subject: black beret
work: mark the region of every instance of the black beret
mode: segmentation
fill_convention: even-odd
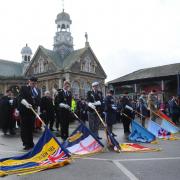
[[[108,92],[111,94],[114,94],[114,90],[110,89]]]
[[[33,76],[29,78],[30,81],[37,82],[38,78]]]

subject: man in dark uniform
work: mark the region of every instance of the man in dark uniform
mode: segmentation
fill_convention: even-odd
[[[78,105],[79,110],[79,114],[81,115],[79,115],[81,120],[85,123],[86,122],[88,118],[87,111],[88,107],[85,101],[85,99],[81,98],[81,100]]]
[[[18,108],[20,113],[21,119],[21,138],[23,143],[24,149],[24,150],[28,150],[34,147],[33,137],[33,133],[35,118],[35,116],[31,109],[33,106],[33,109],[36,109],[38,105],[39,101],[37,98],[39,96],[38,94],[38,90],[36,89],[37,79],[36,77],[31,77],[28,81],[28,82],[27,86],[22,86],[19,93],[19,106]]]
[[[133,113],[130,109],[126,108],[126,106],[128,107],[132,107],[132,106],[128,97],[128,93],[126,92],[121,101],[122,109],[121,108],[122,116],[122,121],[124,129],[124,133],[125,135],[129,135],[130,133],[130,125],[131,121],[133,118]]]
[[[45,122],[46,125],[49,126],[51,131],[54,131],[53,127],[54,123],[54,116],[55,110],[53,102],[53,100],[50,95],[50,92],[49,91],[45,91],[44,95],[41,100],[40,107],[40,109],[42,114],[42,118]]]
[[[105,109],[104,109],[106,114],[105,118],[107,126],[108,129],[110,133],[114,136],[116,136],[112,131],[112,127],[114,123],[115,125],[116,121],[116,115],[117,107],[115,103],[114,97],[113,96],[114,92],[113,90],[109,90],[107,96],[105,98]]]
[[[70,110],[71,112],[71,107],[72,95],[70,90],[70,82],[68,81],[64,81],[63,88],[63,89],[58,90],[58,93],[55,99],[55,104],[57,111],[58,115],[60,118],[61,133],[61,137],[64,141],[65,140],[68,138],[69,134],[69,124],[71,116]]]
[[[101,138],[100,138],[98,133],[99,125],[99,118],[94,110],[94,109],[98,109],[97,110],[101,115],[102,111],[102,105],[103,99],[102,92],[98,90],[99,83],[98,82],[94,82],[93,84],[92,82],[92,90],[90,91],[88,91],[87,96],[87,100],[89,108],[88,109],[88,115],[89,127],[92,132],[96,135],[98,139],[103,139]]]
[[[9,88],[6,92],[6,95],[2,97],[1,102],[1,110],[2,126],[2,130],[5,136],[9,130],[9,133],[12,135],[16,134],[15,133],[15,129],[14,131],[15,126],[14,125],[15,123],[13,119],[13,112],[14,108],[12,94],[12,92]]]

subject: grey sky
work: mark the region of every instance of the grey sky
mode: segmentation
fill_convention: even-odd
[[[107,80],[111,80],[136,70],[149,67],[180,62],[180,0],[64,0],[65,8],[65,12],[69,13],[72,20],[71,30],[74,41],[74,48],[76,49],[84,47],[85,42],[84,33],[88,32],[89,41],[92,48],[108,76]],[[62,11],[62,0],[1,0],[0,3],[0,59],[11,60],[21,62],[21,56],[20,52],[22,47],[27,43],[32,49],[34,54],[39,44],[47,48],[52,49],[53,40],[56,30],[55,20],[58,13]]]

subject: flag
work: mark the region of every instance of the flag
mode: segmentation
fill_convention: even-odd
[[[160,149],[156,148],[152,148],[143,146],[138,144],[132,143],[122,143],[121,145],[120,143],[121,151],[124,152],[149,152],[156,151],[160,151]]]
[[[139,142],[147,142],[145,143],[149,142],[147,143],[154,141],[156,138],[154,134],[153,134],[143,127],[138,123],[134,120],[131,123],[131,134],[129,136],[129,140]]]
[[[172,118],[169,117],[161,111],[159,110],[158,109],[157,114],[160,118],[165,120],[169,122],[174,125],[176,124],[170,119]]]
[[[100,152],[103,150],[104,146],[96,137],[82,122],[73,132],[67,139],[63,144],[63,147],[67,149],[72,155],[77,156],[82,155],[86,155],[95,153]]]
[[[172,133],[178,133],[180,130],[178,127],[167,121],[163,120],[162,119],[161,126],[161,127],[167,130]]]
[[[70,157],[69,153],[58,141],[52,134],[48,128],[46,127],[44,132],[43,134],[33,149],[29,152],[23,155],[0,159],[0,176],[3,176],[11,174],[24,174],[28,173],[41,171],[47,169],[55,168],[63,166],[70,163]]]
[[[113,150],[117,152],[120,152],[121,150],[121,148],[119,144],[115,138],[108,130],[107,128],[106,131],[107,139],[109,147],[113,147]]]
[[[152,133],[157,137],[162,139],[171,140],[176,140],[176,139],[171,132],[170,132],[166,129],[162,127],[158,124],[155,122],[151,120],[150,120],[148,124],[148,130]],[[166,120],[165,122],[167,122]]]

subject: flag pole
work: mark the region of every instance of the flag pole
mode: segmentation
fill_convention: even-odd
[[[101,117],[96,109],[94,109],[98,117],[102,123],[105,128],[107,128],[107,126],[104,121]]]
[[[127,105],[126,104],[125,108],[135,112],[136,113],[142,117],[146,118],[146,116],[142,115],[142,114],[135,110],[131,107]]]
[[[35,110],[31,107],[30,110],[31,108],[31,110],[41,122],[43,125],[43,126],[47,126],[46,125],[44,122]]]
[[[101,117],[96,108],[94,110],[96,113],[98,117],[103,125],[105,129],[106,136],[107,138],[108,144],[111,144],[112,146],[112,144],[109,138],[108,139],[108,134],[107,134],[108,132],[110,136],[111,135],[107,127],[107,125]],[[121,147],[116,145],[115,145],[117,149],[116,151],[119,152],[121,152]]]

